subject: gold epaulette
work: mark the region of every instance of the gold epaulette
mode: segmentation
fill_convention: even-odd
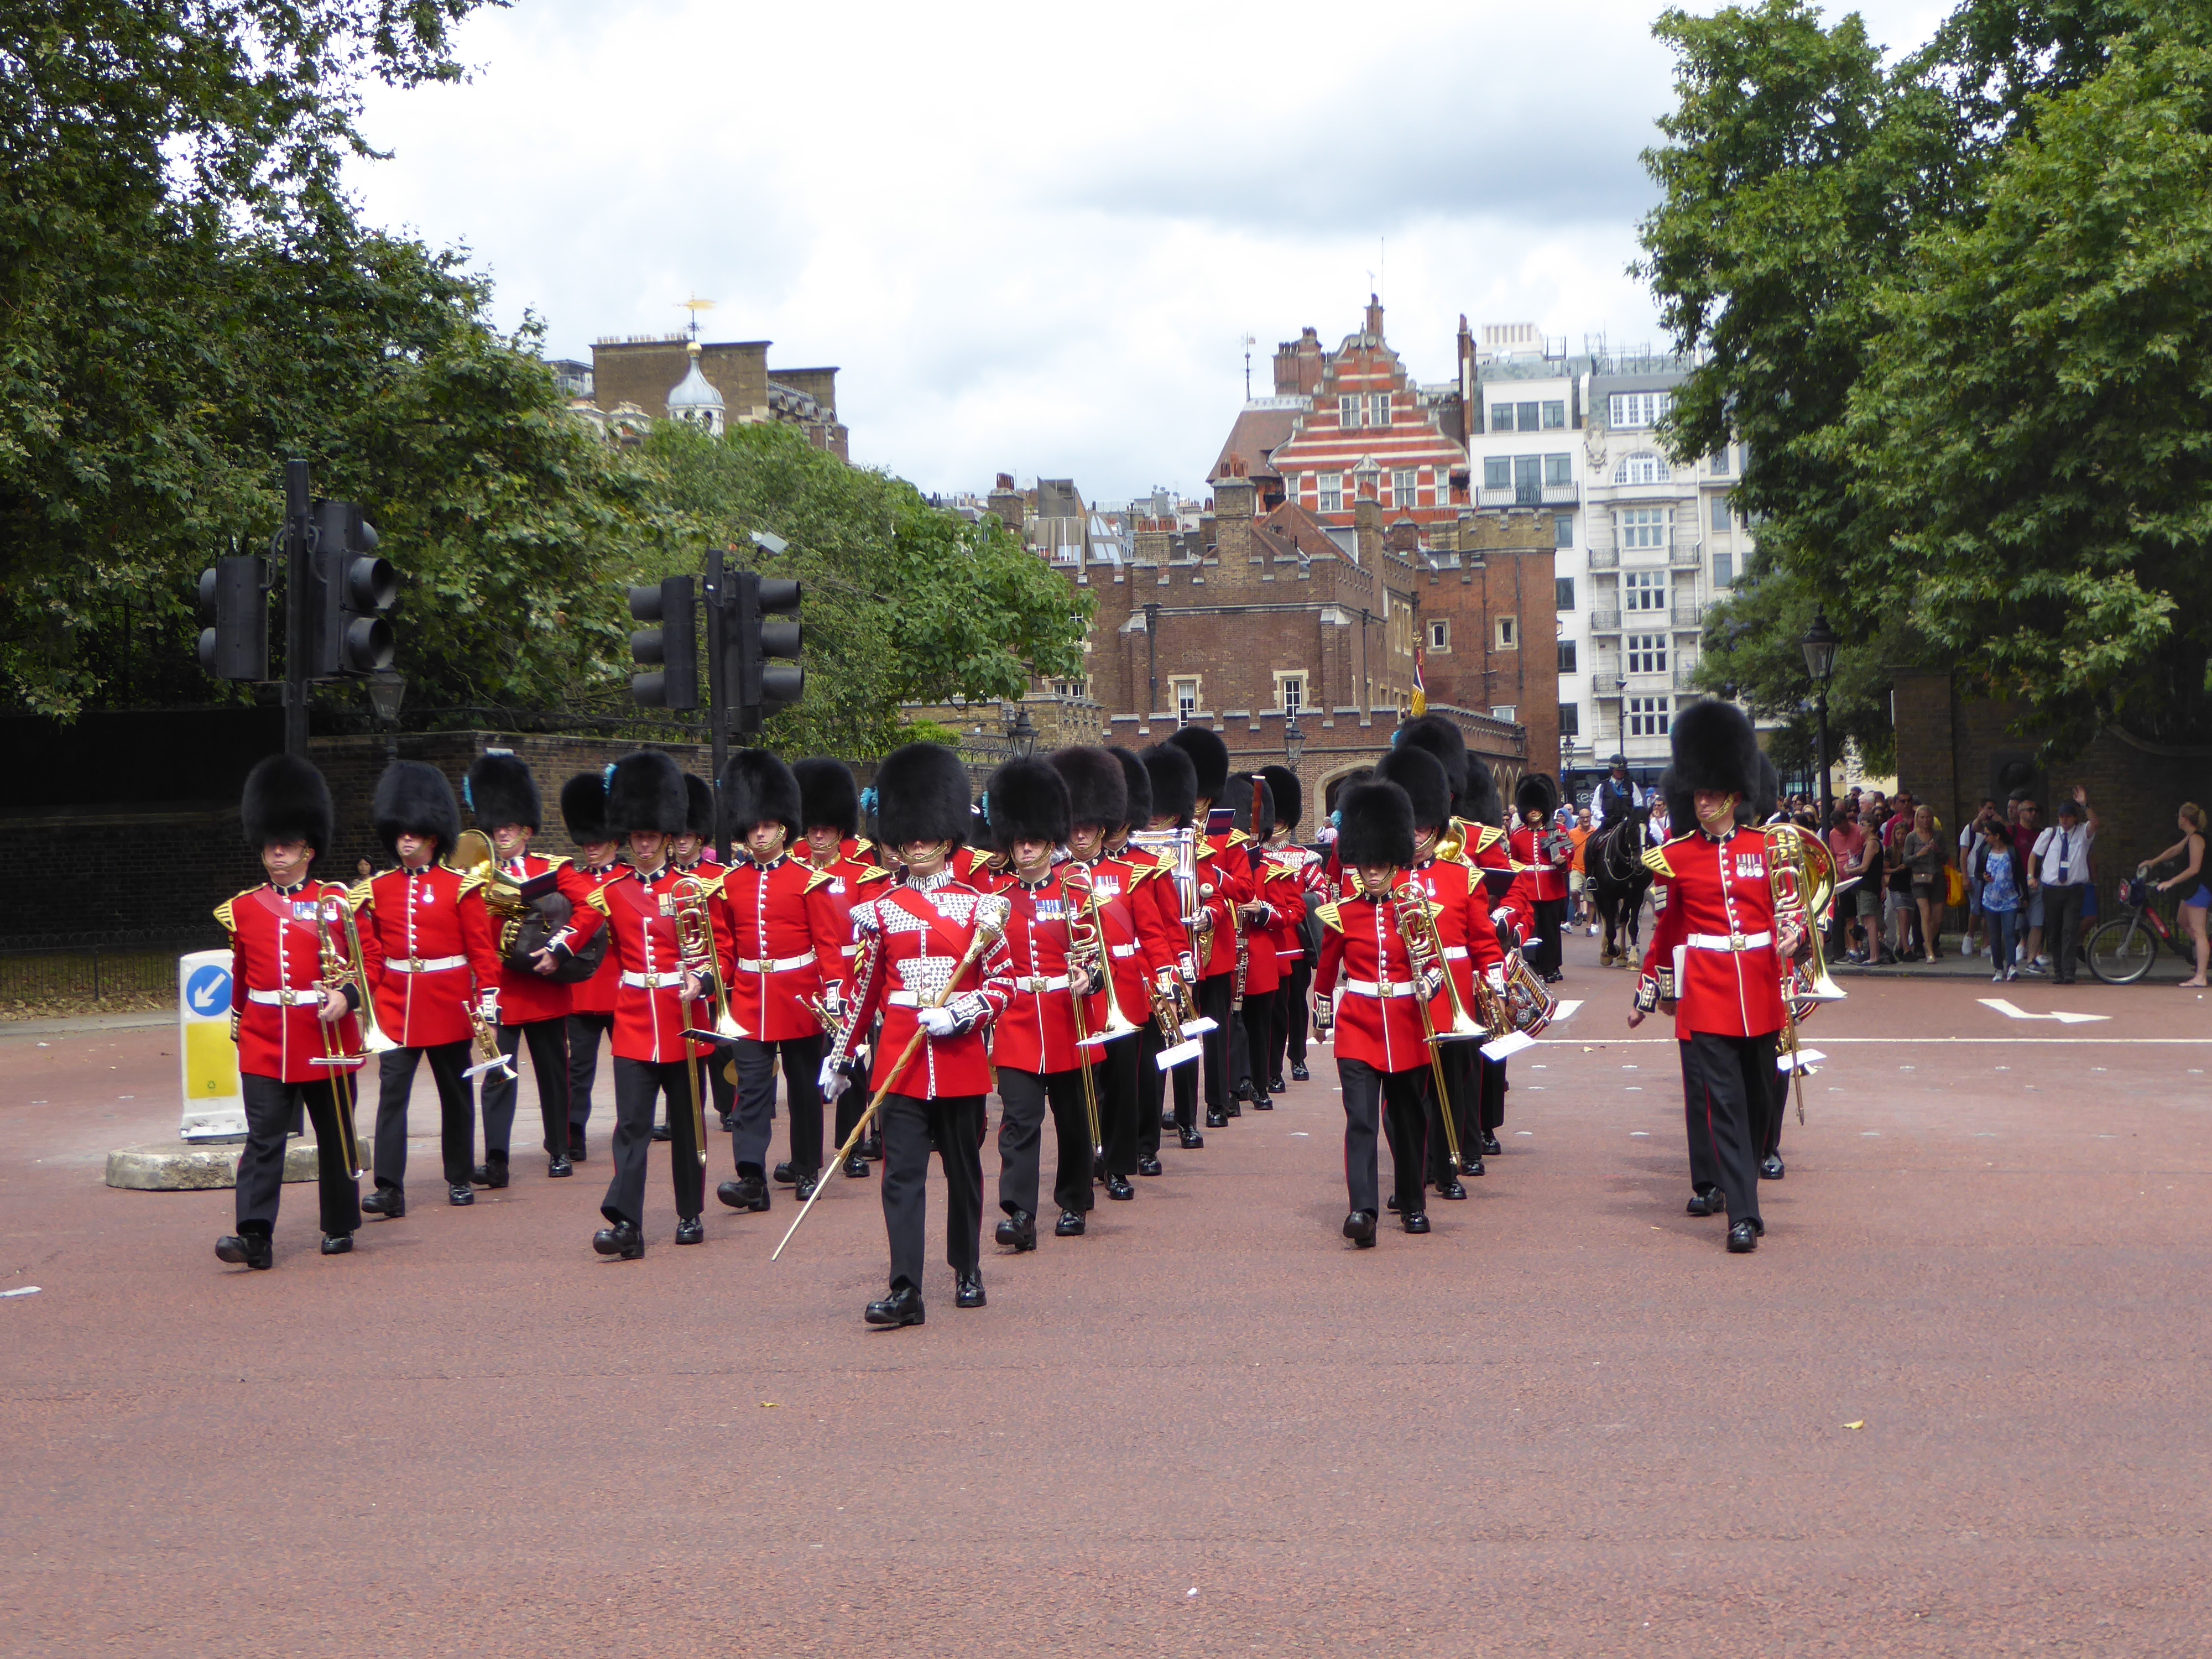
[[[1245,830],[1232,829],[1224,839],[1223,851],[1229,851],[1249,844],[1251,838]]]
[[[854,848],[852,855],[855,860],[873,850],[874,843],[867,838],[855,836],[854,841]]]
[[[1331,902],[1317,907],[1315,912],[1325,927],[1340,933],[1344,932],[1340,903]]]
[[[571,859],[567,855],[550,855],[546,858],[549,872],[556,871],[572,863]]]
[[[1667,846],[1648,848],[1642,855],[1642,864],[1656,877],[1671,880],[1674,875],[1668,860]]]
[[[488,878],[483,872],[485,866],[479,866],[477,870],[462,876],[455,896],[457,900],[466,897],[471,892],[484,885]]]
[[[1482,824],[1471,826],[1476,832],[1473,845],[1473,851],[1483,852],[1505,839],[1504,832],[1494,825]]]
[[[817,870],[812,872],[802,890],[803,893],[811,893],[817,888],[831,882],[836,878],[831,872],[825,870]]]
[[[611,919],[611,912],[605,896],[606,889],[612,883],[606,883],[596,887],[587,896],[586,902],[601,914]]]
[[[373,877],[361,879],[347,890],[347,902],[350,909],[357,915],[368,902],[372,896]]]
[[[237,930],[234,910],[234,907],[239,899],[248,896],[255,890],[250,889],[235,895],[216,908],[213,914],[227,933],[235,934]]]
[[[872,883],[892,880],[891,872],[879,866],[876,866],[864,871],[857,878],[857,884],[864,885]]]

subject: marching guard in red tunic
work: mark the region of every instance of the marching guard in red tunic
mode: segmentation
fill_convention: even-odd
[[[1176,965],[1157,979],[1164,994],[1175,995],[1175,981],[1189,989],[1194,1007],[1200,967],[1190,918],[1203,909],[1199,893],[1207,868],[1200,860],[1202,842],[1193,819],[1197,810],[1196,769],[1186,748],[1168,743],[1147,748],[1139,757],[1151,789],[1148,832],[1182,831],[1192,838],[1194,877],[1186,893],[1174,852],[1157,849],[1150,854],[1159,873],[1151,885],[1158,924],[1172,939]],[[1211,1066],[1213,1050],[1202,1045],[1200,1056],[1171,1067],[1174,1117],[1180,1146],[1184,1150],[1202,1149],[1206,1142],[1197,1125],[1201,1071]],[[1139,1064],[1151,1066],[1165,1049],[1164,1034],[1156,1025]]]
[[[716,889],[727,867],[720,861],[714,844],[716,830],[715,793],[704,781],[687,772],[683,775],[686,802],[684,829],[672,838],[669,853],[669,868],[675,878],[690,877]],[[716,1121],[725,1133],[734,1130],[737,1086],[727,1059],[712,1052],[701,1063],[702,1099],[711,1097]],[[665,1118],[655,1124],[652,1138],[657,1142],[666,1142],[672,1132]],[[716,928],[722,927],[724,919],[719,908],[712,908]],[[787,1166],[779,1178],[788,1178]]]
[[[1115,988],[1124,1015],[1139,1026],[1131,1054],[1125,1057],[1133,1073],[1137,1174],[1151,1177],[1163,1173],[1158,1154],[1169,1114],[1164,1109],[1167,1081],[1156,1060],[1168,1045],[1154,1011],[1151,987],[1172,987],[1185,946],[1171,860],[1132,844],[1130,835],[1153,823],[1152,777],[1145,760],[1126,747],[1110,747],[1105,751],[1121,769],[1125,802],[1120,823],[1106,825],[1102,841],[1107,860],[1122,867],[1122,900],[1136,948],[1128,957],[1115,957]],[[1088,845],[1080,816],[1071,833],[1075,843]],[[1071,792],[1079,804],[1083,793],[1071,777]],[[1188,1136],[1201,1146],[1193,1117]],[[1188,1066],[1181,1073],[1195,1083]]]
[[[1206,823],[1214,805],[1227,805],[1228,755],[1224,739],[1206,727],[1189,725],[1169,737],[1168,745],[1182,749],[1191,759],[1195,773],[1195,794],[1191,817],[1198,835],[1198,900],[1211,925],[1204,959],[1195,963],[1198,1012],[1214,1024],[1205,1035],[1204,1070],[1207,1127],[1218,1127],[1243,1112],[1230,1073],[1231,1006],[1240,932],[1239,909],[1252,900],[1249,861],[1241,854],[1248,837],[1237,830],[1209,834]]]
[[[1316,891],[1322,863],[1313,849],[1297,842],[1295,831],[1303,817],[1303,786],[1297,774],[1281,764],[1270,764],[1259,769],[1267,782],[1275,811],[1275,830],[1268,848],[1276,863],[1290,872],[1297,884],[1297,904],[1284,906],[1274,931],[1279,981],[1270,1020],[1269,1091],[1280,1093],[1285,1087],[1285,1060],[1289,1081],[1309,1081],[1310,1073],[1306,1066],[1309,997],[1312,971],[1318,960],[1318,942],[1308,948],[1312,932],[1307,896]]]
[[[475,1020],[497,1021],[501,965],[477,875],[465,875],[441,861],[453,852],[460,830],[459,805],[450,784],[438,769],[421,762],[394,761],[380,781],[372,807],[373,828],[397,866],[358,883],[351,893],[380,1026],[398,1046],[383,1054],[374,1152],[375,1193],[362,1204],[365,1211],[394,1219],[404,1213],[408,1102],[418,1062],[427,1057],[440,1100],[442,1164],[452,1206],[473,1204],[475,1109],[467,1069]]]
[[[1273,1110],[1271,1091],[1275,1006],[1283,975],[1279,957],[1279,929],[1288,915],[1304,914],[1303,895],[1292,865],[1274,856],[1267,845],[1275,833],[1273,793],[1267,780],[1251,773],[1237,773],[1230,777],[1227,793],[1235,812],[1235,830],[1244,840],[1231,860],[1243,863],[1249,896],[1236,908],[1241,956],[1232,979],[1232,1006],[1242,1000],[1231,1043],[1234,1099],[1250,1101],[1255,1110]]]
[[[1315,986],[1316,1024],[1325,1036],[1332,1028],[1346,1118],[1346,1167],[1351,1207],[1342,1231],[1359,1249],[1373,1246],[1379,1203],[1377,1139],[1378,1115],[1393,1155],[1395,1207],[1407,1233],[1430,1232],[1424,1197],[1428,1115],[1431,1092],[1430,1054],[1418,999],[1431,999],[1443,988],[1441,968],[1418,974],[1411,963],[1394,897],[1414,860],[1413,811],[1406,793],[1395,784],[1368,781],[1340,792],[1339,849],[1354,892],[1320,910],[1325,937]],[[1341,1007],[1331,1006],[1341,981]]]
[[[496,1041],[511,1069],[526,1042],[541,1114],[542,1143],[552,1179],[573,1174],[569,1152],[569,1066],[566,1026],[572,1006],[570,987],[513,951],[501,951]],[[510,751],[489,750],[477,760],[464,782],[464,794],[482,832],[491,842],[497,878],[504,878],[526,905],[559,896],[567,860],[532,854],[529,842],[543,826],[543,800],[529,765]],[[520,1077],[497,1068],[483,1075],[480,1094],[487,1164],[473,1175],[477,1184],[497,1189],[508,1185],[510,1147]],[[560,907],[567,911],[574,902],[561,896]],[[518,918],[516,946],[524,943]]]
[[[766,1175],[778,1060],[784,1078],[790,1173],[801,1202],[811,1195],[821,1174],[823,1154],[819,1079],[826,1038],[816,1009],[826,988],[847,977],[841,945],[849,928],[828,890],[835,878],[793,856],[789,845],[801,835],[801,793],[791,768],[767,750],[746,749],[732,755],[721,776],[721,805],[738,860],[723,877],[719,923],[730,932],[732,963],[727,1003],[732,1019],[746,1034],[733,1044],[738,1082],[732,1141],[737,1180],[720,1183],[717,1195],[726,1205],[748,1212],[766,1211],[770,1203]]]
[[[1737,822],[1737,807],[1756,797],[1759,774],[1756,736],[1747,717],[1731,704],[1708,700],[1679,713],[1672,729],[1674,790],[1688,793],[1698,827],[1646,852],[1644,860],[1665,887],[1628,1023],[1633,1028],[1653,1009],[1674,1014],[1681,1054],[1693,1155],[1701,1117],[1731,1224],[1726,1246],[1732,1254],[1754,1251],[1764,1229],[1758,1200],[1759,1133],[1772,1091],[1777,1035],[1783,1026],[1782,970],[1802,941],[1793,919],[1777,920],[1764,835]]]
[[[1509,839],[1511,856],[1528,871],[1528,895],[1534,904],[1535,936],[1525,954],[1528,963],[1548,985],[1562,979],[1563,938],[1568,925],[1568,870],[1572,860],[1572,840],[1552,823],[1559,799],[1556,783],[1546,774],[1535,773],[1522,776],[1515,791],[1516,823]]]
[[[321,773],[304,761],[277,755],[258,763],[246,782],[241,807],[246,841],[259,856],[270,881],[225,902],[215,913],[232,940],[232,1022],[248,1128],[235,1182],[237,1233],[219,1238],[216,1254],[224,1262],[264,1270],[271,1267],[288,1132],[295,1110],[304,1104],[316,1133],[323,1255],[349,1253],[361,1218],[351,1108],[352,1078],[363,1048],[356,1016],[362,996],[356,982],[325,982],[326,963],[337,960],[356,969],[345,930],[347,889],[309,878],[310,863],[331,844],[332,805]]]
[[[586,1161],[586,1133],[601,1040],[611,1040],[620,964],[603,944],[593,955],[589,975],[569,981],[570,1007],[566,1033],[569,1060],[568,1152],[572,1163]],[[577,855],[561,872],[561,893],[570,901],[572,921],[589,906],[592,894],[624,872],[619,840],[606,824],[606,771],[599,769],[573,776],[562,787],[560,800],[563,823]],[[576,959],[562,951],[562,973],[572,971]],[[565,944],[574,929],[556,932],[551,944]]]
[[[889,1293],[866,1308],[866,1322],[884,1327],[922,1324],[927,1163],[933,1149],[944,1164],[947,1191],[946,1256],[956,1277],[956,1307],[974,1308],[986,1304],[980,1266],[984,1098],[991,1085],[984,1033],[1012,999],[1012,975],[1003,943],[995,937],[1008,907],[954,877],[946,865],[971,823],[967,773],[952,750],[916,743],[892,752],[878,767],[876,783],[879,836],[905,866],[904,881],[854,903],[852,918],[860,949],[848,999],[848,1013],[823,1066],[826,1089],[879,1012],[884,1020],[872,1067],[871,1089],[884,1091],[882,1200],[890,1246]]]
[[[860,791],[850,769],[843,761],[824,756],[794,762],[792,769],[799,786],[805,845],[799,852],[817,872],[829,878],[820,890],[835,914],[840,945],[837,958],[823,963],[823,979],[834,1008],[852,978],[859,948],[851,927],[851,907],[876,884],[891,880],[890,873],[872,860],[873,843],[860,838]],[[835,1100],[834,1144],[842,1147],[860,1120],[869,1094],[861,1067],[848,1064]],[[880,1139],[872,1131],[847,1158],[844,1173],[851,1178],[866,1178],[870,1172],[869,1159],[880,1154]]]

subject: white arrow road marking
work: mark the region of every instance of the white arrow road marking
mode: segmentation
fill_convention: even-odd
[[[2021,1009],[2008,1000],[2001,998],[1981,998],[1979,1002],[2013,1019],[2049,1019],[2069,1024],[2108,1020],[2111,1017],[2067,1012],[2038,1013]]]

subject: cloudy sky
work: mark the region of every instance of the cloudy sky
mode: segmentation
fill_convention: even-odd
[[[543,318],[550,355],[587,358],[594,337],[678,329],[688,295],[714,298],[709,338],[773,340],[772,366],[835,365],[854,456],[936,490],[988,488],[994,472],[1073,477],[1094,501],[1201,483],[1243,395],[1244,337],[1254,335],[1254,390],[1266,394],[1273,346],[1310,324],[1330,346],[1356,327],[1370,283],[1383,292],[1389,337],[1419,380],[1449,380],[1456,322],[1533,321],[1574,346],[1601,331],[1617,346],[1659,341],[1653,307],[1626,269],[1652,192],[1638,158],[1671,97],[1670,57],[1649,34],[1654,0],[1462,0],[1461,4],[1122,3],[1081,14],[1033,6],[758,6],[718,0],[520,0],[464,27],[469,84],[372,98],[368,131],[392,157],[355,172],[371,221],[468,248],[495,283],[498,322]],[[1861,8],[1876,40],[1899,50],[1923,40],[1945,8],[1935,0],[1877,0]]]

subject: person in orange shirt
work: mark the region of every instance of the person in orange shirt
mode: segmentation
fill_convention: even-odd
[[[1592,891],[1587,878],[1586,845],[1594,830],[1590,810],[1586,806],[1577,809],[1575,821],[1567,831],[1573,848],[1568,872],[1572,915],[1595,934],[1595,927]]]

